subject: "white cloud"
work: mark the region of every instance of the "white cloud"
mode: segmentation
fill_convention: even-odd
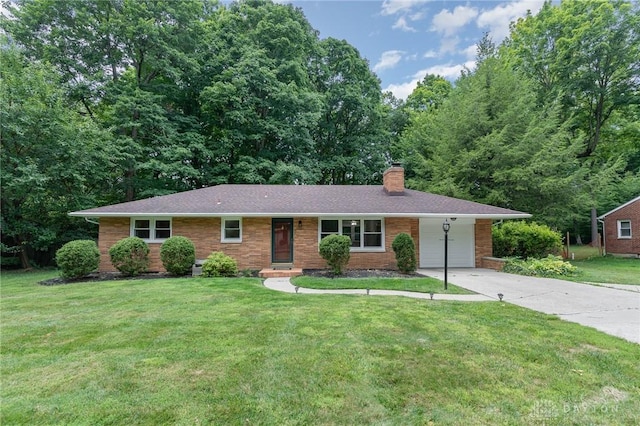
[[[438,56],[437,52],[436,52],[432,49],[424,53],[423,57],[426,58],[435,58]]]
[[[509,33],[509,24],[513,21],[520,17],[524,17],[529,9],[533,15],[539,11],[545,0],[519,0],[517,1],[499,5],[492,9],[482,12],[477,19],[477,24],[479,28],[487,28],[490,32],[490,36],[495,44],[500,44]]]
[[[417,86],[418,82],[422,80],[427,74],[439,75],[449,80],[454,81],[459,77],[462,70],[475,68],[475,61],[467,61],[466,63],[453,65],[449,64],[443,64],[437,65],[424,69],[420,70],[413,75],[411,81],[399,84],[390,84],[383,90],[392,92],[395,97],[401,99],[406,99],[413,91]]]
[[[420,79],[416,79],[406,83],[396,84],[391,84],[387,86],[384,90],[392,93],[396,98],[406,100],[407,98],[413,91],[417,86],[417,84]]]
[[[392,27],[392,29],[399,29],[406,32],[416,32],[416,29],[410,26],[407,22],[404,16],[400,17],[399,17]]]
[[[378,72],[383,70],[395,67],[401,60],[402,56],[405,52],[397,50],[389,50],[391,51],[386,51],[382,53],[380,58],[378,62],[374,65],[373,70],[374,72]]]
[[[415,21],[420,20],[425,16],[424,12],[420,11],[408,16],[411,21]]]
[[[460,75],[465,68],[470,70],[474,69],[476,64],[474,60],[470,60],[462,64],[457,64],[453,65],[449,64],[443,64],[437,65],[430,67],[425,70],[420,71],[416,73],[415,77],[420,76],[419,79],[423,78],[425,74],[432,74],[439,75],[449,80],[455,81]]]
[[[424,3],[429,0],[385,0],[382,4],[382,15],[391,15],[399,13],[404,13],[409,11],[415,6]]]
[[[472,21],[478,14],[478,10],[475,8],[467,6],[456,6],[451,13],[448,9],[444,9],[434,16],[432,20],[432,26],[433,30],[448,36],[455,34],[457,30]]]
[[[459,52],[464,55],[469,60],[475,59],[477,55],[477,44],[473,44],[462,50]]]
[[[443,55],[447,53],[457,53],[458,49],[457,50],[457,46],[460,40],[459,37],[455,36],[457,37],[450,37],[441,39],[440,49],[439,51],[440,55]]]

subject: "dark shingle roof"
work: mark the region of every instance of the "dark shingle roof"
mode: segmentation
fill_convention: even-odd
[[[430,216],[465,216],[495,218],[513,218],[530,216],[525,213],[444,196],[406,189],[403,195],[389,196],[381,186],[345,185],[220,185],[190,191],[74,212],[70,215],[85,217],[132,216],[270,216],[335,216],[347,214],[364,215],[425,217]]]

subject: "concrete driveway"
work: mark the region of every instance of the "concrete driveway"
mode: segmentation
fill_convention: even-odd
[[[636,343],[640,343],[640,294],[635,286],[629,286],[628,291],[622,286],[614,288],[583,284],[555,279],[529,277],[499,272],[487,269],[457,268],[448,270],[448,282],[493,298],[498,298],[497,294],[502,293],[506,302],[548,314],[554,314],[565,320],[578,323]],[[444,278],[443,269],[420,269],[418,273],[440,279]]]

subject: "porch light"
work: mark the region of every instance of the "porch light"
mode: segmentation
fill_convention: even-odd
[[[302,229],[302,220],[299,220],[298,223],[298,228],[301,229]]]
[[[443,224],[444,238],[444,289],[447,290],[448,288],[448,281],[447,277],[448,269],[448,233],[450,229],[450,224],[446,218]]]
[[[358,222],[356,220],[352,220],[351,222],[351,226],[354,227],[358,225]]]

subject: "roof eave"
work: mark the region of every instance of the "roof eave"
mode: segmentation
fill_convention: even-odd
[[[596,218],[601,220],[603,219],[607,216],[635,202],[640,200],[640,196],[637,197],[625,203],[606,213]]]
[[[489,219],[522,219],[532,217],[527,213],[508,213],[486,214],[464,213],[423,213],[415,212],[395,213],[355,212],[334,212],[330,213],[324,212],[303,213],[297,212],[284,212],[254,213],[238,212],[216,213],[151,213],[129,212],[79,212],[70,212],[68,216],[77,217],[93,218],[108,217],[120,218],[129,217],[343,217],[347,216],[370,217],[405,217],[428,218],[466,218]]]

